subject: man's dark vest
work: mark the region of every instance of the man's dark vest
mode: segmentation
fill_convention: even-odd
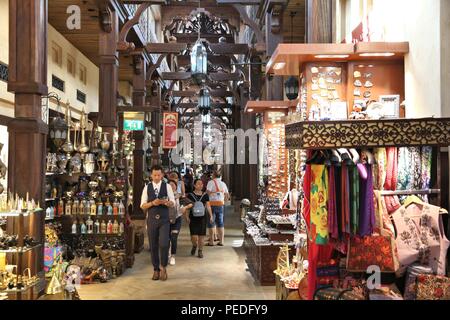
[[[169,209],[165,206],[161,205],[159,206],[154,206],[149,209],[149,218],[154,219],[156,219],[157,215],[159,215],[159,219],[164,220],[169,220]],[[147,187],[148,202],[150,202],[156,199],[157,199],[153,186],[153,182],[150,182]],[[158,198],[168,197],[167,188],[167,184],[163,181],[162,180],[158,196]]]

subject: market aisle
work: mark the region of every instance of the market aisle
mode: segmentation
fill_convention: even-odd
[[[240,246],[243,238],[242,231],[242,226],[239,221],[238,213],[234,212],[233,207],[228,207],[225,221],[226,225],[225,247],[204,247],[205,259],[190,256],[191,244],[189,238],[189,231],[186,225],[183,226],[179,239],[179,244],[176,265],[168,267],[169,280],[165,282],[151,280],[153,272],[147,243],[144,251],[137,255],[133,268],[126,271],[123,275],[104,284],[83,285],[78,291],[82,300],[95,299],[105,300],[112,299],[120,300],[131,299],[140,299],[144,300],[151,299],[210,299],[225,300],[234,299],[238,300],[255,299],[275,299],[275,287],[263,287],[256,285],[247,269],[244,251]]]

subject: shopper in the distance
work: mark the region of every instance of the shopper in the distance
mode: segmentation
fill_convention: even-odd
[[[203,183],[201,179],[196,179],[194,182],[194,191],[186,196],[192,203],[186,206],[186,210],[185,217],[187,222],[189,223],[192,245],[191,255],[195,255],[198,248],[198,257],[203,259],[203,251],[204,241],[207,230],[207,223],[213,221],[212,212],[209,201],[209,197],[207,193],[203,192]]]
[[[175,181],[177,185],[176,193],[180,194],[180,197],[183,198],[185,197],[185,186],[184,181],[181,180],[181,178],[180,174],[176,171],[172,171],[169,175],[169,179]]]
[[[187,168],[186,173],[183,178],[185,186],[185,193],[186,195],[193,192],[194,177],[192,168]]]
[[[224,246],[224,207],[225,203],[229,198],[229,194],[227,186],[222,180],[221,175],[219,171],[215,171],[213,174],[213,178],[208,183],[206,189],[210,199],[210,202],[213,214],[213,220],[208,225],[209,239],[208,246],[214,246],[214,240],[217,234],[219,246]]]
[[[175,206],[169,209],[174,211],[174,215],[170,216],[170,248],[169,265],[175,265],[176,261],[175,262],[175,258],[177,251],[177,242],[179,234],[181,229],[182,223],[182,218],[185,208],[180,205],[181,194],[177,192],[177,183],[173,180],[169,180],[169,184],[171,187],[175,197]]]
[[[164,281],[168,278],[166,268],[168,264],[169,250],[170,218],[169,220],[169,207],[175,206],[175,198],[171,187],[163,181],[163,168],[157,165],[151,168],[151,177],[152,181],[144,187],[141,199],[141,209],[147,212],[147,231],[149,240],[152,262],[154,269],[153,280],[160,280]]]

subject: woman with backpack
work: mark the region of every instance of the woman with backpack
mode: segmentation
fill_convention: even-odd
[[[187,196],[192,203],[186,206],[185,217],[189,225],[191,237],[192,245],[191,255],[195,255],[198,247],[198,257],[203,259],[203,249],[207,228],[207,223],[213,221],[212,210],[209,201],[209,197],[207,193],[203,192],[203,183],[201,179],[196,179],[194,182],[194,191]],[[186,215],[188,211],[190,215]]]

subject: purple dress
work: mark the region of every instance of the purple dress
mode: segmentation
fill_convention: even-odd
[[[361,237],[368,236],[372,235],[374,230],[375,222],[374,193],[373,181],[372,166],[366,164],[367,174],[367,180],[360,179],[360,206],[359,219],[360,217],[359,226],[359,232],[358,232]]]

